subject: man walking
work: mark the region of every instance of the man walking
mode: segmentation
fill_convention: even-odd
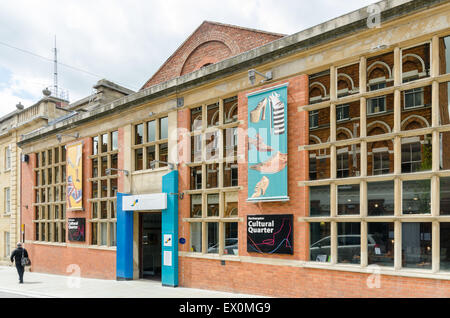
[[[15,261],[15,265],[19,276],[19,283],[23,283],[24,267],[21,261],[23,256],[24,257],[28,257],[28,255],[27,250],[22,247],[22,243],[18,241],[17,246],[17,248],[13,251],[10,258],[11,262]]]

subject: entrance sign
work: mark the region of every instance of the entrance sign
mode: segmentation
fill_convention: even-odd
[[[132,195],[123,197],[122,205],[122,209],[127,211],[152,210],[163,210],[167,208],[167,193],[159,193],[155,194]]]
[[[247,251],[252,252],[272,254],[293,254],[293,214],[288,214],[286,215],[247,215]]]
[[[83,210],[82,199],[83,195],[82,182],[83,178],[82,161],[83,141],[66,145],[66,155],[67,159],[66,172],[67,177],[66,182],[67,182],[66,199],[67,210],[72,211]]]
[[[285,201],[289,200],[287,187],[288,183],[287,173],[288,167],[287,136],[288,126],[287,91],[288,83],[247,94],[248,102],[248,197],[247,201],[259,202],[260,201]]]

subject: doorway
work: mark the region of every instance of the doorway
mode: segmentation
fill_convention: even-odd
[[[151,213],[140,213],[140,254],[139,258],[140,264],[140,273],[139,277],[144,279],[161,280],[161,232],[161,212],[153,212]]]

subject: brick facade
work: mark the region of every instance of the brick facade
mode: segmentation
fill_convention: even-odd
[[[164,82],[177,77],[194,71],[206,65],[215,63],[249,50],[258,47],[282,37],[283,35],[261,31],[243,28],[235,26],[206,21],[197,28],[197,29],[175,52],[161,67],[145,84],[142,89]]]
[[[68,244],[48,244],[44,242],[40,243],[30,243],[35,241],[36,233],[35,223],[33,223],[34,215],[34,207],[33,203],[36,202],[34,187],[36,183],[36,174],[34,170],[36,166],[36,154],[30,154],[28,163],[22,161],[22,206],[26,209],[22,215],[22,221],[25,226],[25,235],[26,247],[32,261],[32,271],[65,275],[76,275],[80,274],[83,277],[87,277],[107,279],[114,279],[116,276],[116,254],[115,250],[100,249],[89,246],[92,238],[92,229],[89,222],[91,215],[91,205],[88,199],[91,198],[92,186],[89,179],[92,174],[92,163],[89,157],[92,151],[92,142],[91,138],[85,138],[83,148],[82,160],[83,164],[83,205],[84,209],[81,211],[66,211],[66,218],[86,218],[85,231],[85,242],[74,242],[68,241],[67,226],[66,222],[65,242]]]

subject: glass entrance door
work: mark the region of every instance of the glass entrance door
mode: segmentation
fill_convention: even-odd
[[[141,238],[140,247],[140,277],[143,278],[161,280],[161,212],[153,212],[151,213],[141,213],[140,216]]]

